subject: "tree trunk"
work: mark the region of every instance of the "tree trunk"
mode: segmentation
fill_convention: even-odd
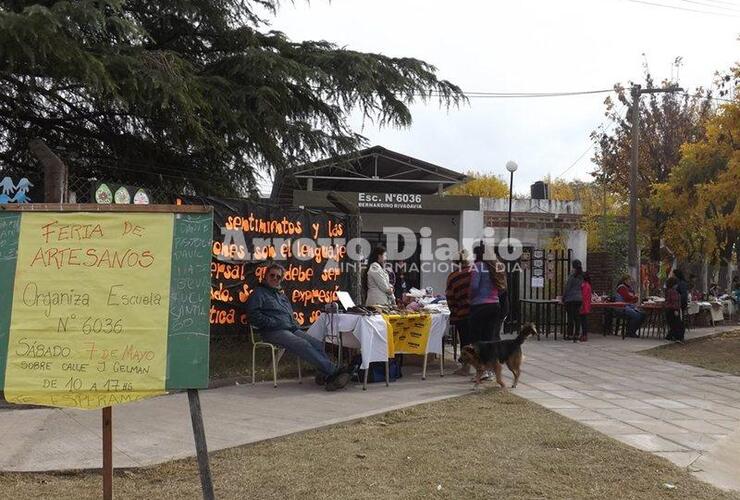
[[[64,203],[67,199],[67,167],[57,155],[40,139],[34,139],[29,142],[29,151],[36,157],[43,167],[44,177],[44,201],[47,203]]]

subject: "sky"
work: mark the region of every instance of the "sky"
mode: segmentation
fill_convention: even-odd
[[[615,83],[641,82],[646,64],[656,81],[675,78],[684,89],[711,88],[715,71],[726,71],[739,60],[740,0],[513,0],[446,0],[298,0],[283,2],[270,27],[283,32],[293,40],[326,40],[350,49],[396,57],[416,57],[436,66],[439,76],[471,92],[567,92],[611,89]],[[604,94],[567,97],[500,99],[474,99],[458,108],[440,108],[436,102],[412,105],[413,124],[406,129],[379,128],[354,116],[351,124],[374,144],[460,172],[475,171],[508,176],[504,164],[511,159],[520,166],[514,177],[514,191],[528,194],[530,184],[547,176],[588,180],[593,169],[590,133],[605,121]],[[673,63],[677,57],[683,58],[677,70]],[[262,187],[269,192],[269,181]]]

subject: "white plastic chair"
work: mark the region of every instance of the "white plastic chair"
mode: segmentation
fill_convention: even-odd
[[[258,333],[255,328],[249,325],[250,336],[253,347],[252,350],[252,384],[256,384],[256,354],[257,348],[261,347],[270,348],[271,350],[272,359],[273,379],[274,387],[277,388],[277,367],[280,360],[285,352],[285,349],[271,343],[262,340],[258,338]],[[300,358],[297,358],[298,378],[299,385],[302,384],[301,362]]]

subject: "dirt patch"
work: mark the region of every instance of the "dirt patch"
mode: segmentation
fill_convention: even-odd
[[[740,330],[705,338],[695,339],[682,344],[670,344],[657,347],[639,353],[671,361],[687,364],[711,370],[718,371],[740,376]]]
[[[217,499],[259,498],[264,499],[320,498],[324,499],[373,498],[556,499],[590,498],[651,499],[687,498],[698,499],[740,499],[740,495],[726,493],[696,479],[690,473],[661,458],[636,450],[516,396],[494,390],[406,409],[352,423],[217,452],[210,455]],[[195,459],[187,459],[149,468],[115,472],[114,491],[116,498],[147,498],[180,499],[200,498],[200,485]],[[102,481],[98,472],[79,472],[64,474],[0,474],[0,490],[6,498],[44,498],[73,499],[100,498]]]
[[[211,339],[210,348],[209,375],[211,382],[223,379],[251,379],[252,359],[252,345],[248,336],[242,335],[240,336],[231,336],[215,337]],[[256,364],[257,368],[256,381],[272,380],[272,365],[270,348],[257,348],[256,357]],[[286,353],[278,363],[278,378],[297,378],[297,357]],[[306,363],[302,363],[302,371],[304,376],[312,376],[316,371]]]

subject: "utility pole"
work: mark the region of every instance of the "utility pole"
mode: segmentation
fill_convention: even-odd
[[[677,92],[683,91],[681,87],[673,86],[661,89],[642,89],[641,85],[636,84],[631,87],[632,107],[632,143],[630,177],[629,185],[630,193],[630,207],[628,243],[628,263],[630,275],[634,283],[638,295],[642,301],[641,290],[641,283],[639,269],[640,262],[639,261],[637,239],[637,192],[638,172],[639,150],[639,132],[640,114],[639,107],[641,94],[647,94]]]
[[[628,260],[629,272],[634,284],[639,291],[639,283],[640,285],[637,239],[637,185],[638,169],[639,147],[639,130],[640,112],[639,108],[641,91],[641,85],[633,85],[631,90],[632,102],[632,144],[630,174],[629,181],[630,202],[629,221],[628,248]]]

